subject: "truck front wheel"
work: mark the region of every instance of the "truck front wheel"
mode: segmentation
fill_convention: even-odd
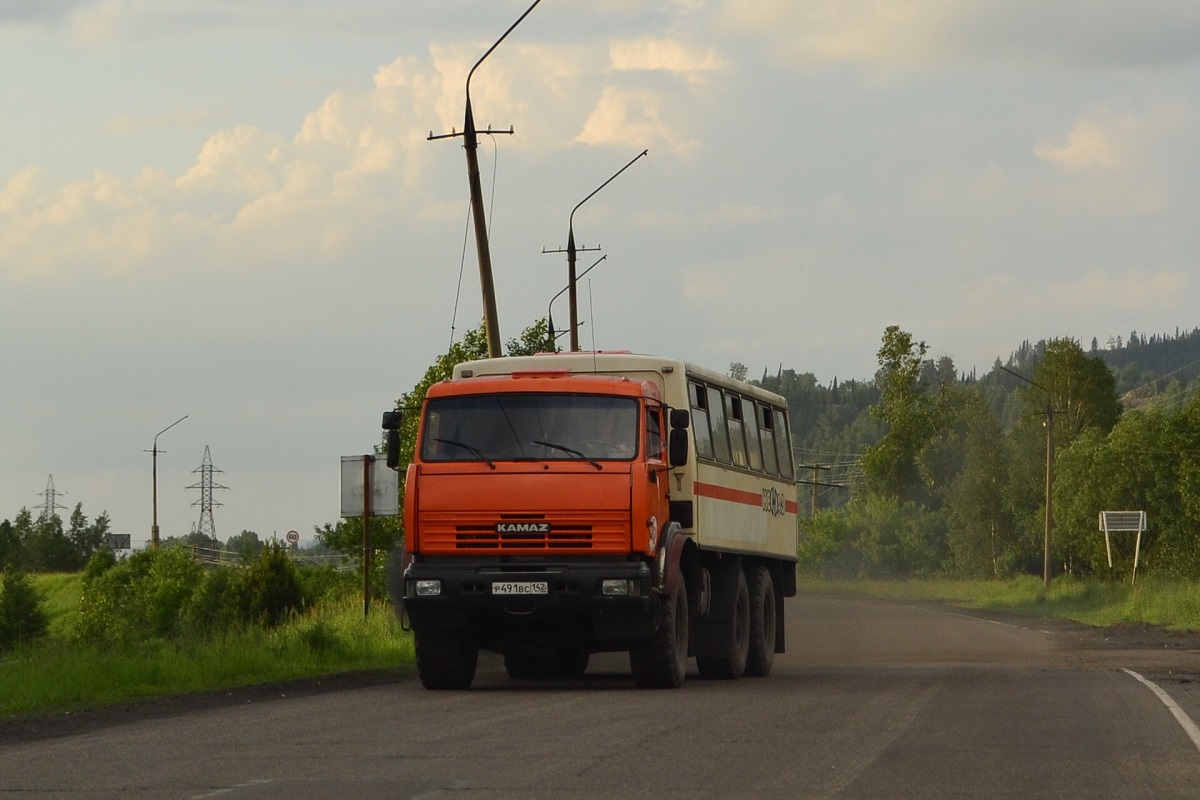
[[[414,640],[418,673],[422,685],[427,689],[466,689],[471,685],[476,671],[478,655],[478,649],[466,628],[446,630],[431,630],[414,632]]]
[[[689,631],[689,609],[684,581],[681,576],[675,583],[674,590],[661,605],[659,625],[656,631],[633,646],[629,654],[631,668],[635,682],[639,688],[679,688],[684,681],[688,651]]]

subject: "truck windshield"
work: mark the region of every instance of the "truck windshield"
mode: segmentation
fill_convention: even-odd
[[[423,461],[583,460],[591,462],[603,460],[630,460],[636,455],[639,429],[637,401],[633,398],[590,395],[549,394],[496,394],[431,399],[426,408],[420,454]]]

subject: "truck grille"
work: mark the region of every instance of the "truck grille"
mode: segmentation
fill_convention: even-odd
[[[618,513],[581,514],[536,516],[532,515],[456,514],[423,514],[420,521],[421,552],[428,554],[471,551],[486,552],[530,553],[559,552],[629,552],[629,531],[625,515]],[[534,522],[550,522],[550,530],[545,532],[523,531],[497,532],[497,522]]]

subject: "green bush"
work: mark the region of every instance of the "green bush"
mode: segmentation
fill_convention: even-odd
[[[0,652],[8,650],[19,644],[34,640],[45,635],[48,625],[48,616],[43,607],[42,599],[28,576],[14,569],[9,569],[4,572],[2,585],[0,585]]]
[[[188,549],[173,547],[140,551],[109,568],[92,570],[90,563],[83,582],[78,629],[80,637],[89,641],[104,643],[117,643],[143,640],[154,637],[171,637],[180,633],[180,612],[201,582],[204,572],[194,561]]]
[[[301,612],[305,606],[300,578],[294,565],[283,546],[273,543],[264,547],[258,559],[243,573],[239,588],[240,607],[246,621],[272,627],[286,620],[291,614]]]
[[[301,585],[305,607],[311,607],[318,604],[337,601],[361,593],[361,577],[358,573],[347,570],[338,570],[329,564],[320,567],[299,569],[298,574]]]
[[[238,604],[239,585],[242,578],[240,571],[225,567],[219,567],[205,572],[195,590],[184,603],[180,611],[180,630],[187,634],[202,637],[210,637],[228,632],[237,626],[242,617]]]
[[[114,554],[111,550],[104,549],[96,552],[87,563],[83,571],[83,577],[86,579],[92,579],[106,572],[118,563]]]

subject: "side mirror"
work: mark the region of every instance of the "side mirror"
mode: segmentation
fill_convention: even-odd
[[[397,469],[399,464],[400,438],[400,430],[403,418],[402,410],[392,410],[383,412],[381,426],[387,432],[386,439],[386,461],[388,468]]]
[[[690,411],[687,409],[670,409],[670,427],[674,430],[687,429],[690,425]]]
[[[681,467],[687,464],[689,456],[689,448],[688,433],[686,427],[673,427],[670,433],[669,444],[669,462],[672,467]],[[676,412],[672,411],[672,423]],[[681,412],[686,415],[687,411]]]
[[[400,450],[400,431],[394,430],[388,430],[386,437],[386,463],[389,468],[398,470]]]

